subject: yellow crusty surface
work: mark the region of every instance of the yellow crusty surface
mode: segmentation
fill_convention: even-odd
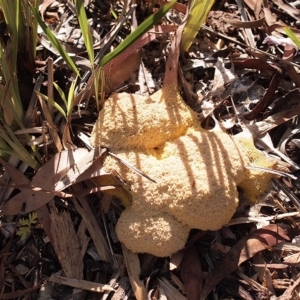
[[[174,253],[179,249],[184,248],[190,230],[188,226],[184,225],[178,221],[172,216],[168,214],[145,209],[128,208],[121,214],[116,227],[116,231],[120,241],[124,243],[126,247],[135,252],[144,253],[150,253],[156,256],[161,257],[168,256]],[[151,245],[151,251],[149,251],[149,245]]]
[[[270,180],[274,175],[256,170],[251,169],[247,169],[245,172],[245,177],[243,181],[239,185],[240,188],[242,188],[249,201],[254,202],[258,201],[261,195],[265,193],[269,188]],[[236,135],[234,138],[237,142],[239,146],[245,153],[248,159],[248,166],[264,168],[274,168],[276,164],[276,160],[272,159],[256,149],[253,142],[252,138],[248,134],[243,132],[243,133]]]
[[[155,183],[141,177],[112,157],[107,157],[104,166],[108,172],[115,170],[130,184],[133,200],[132,208],[141,210],[147,206],[152,210],[162,211],[174,216],[181,222],[192,228],[196,228],[204,230],[217,230],[230,221],[238,204],[238,197],[236,185],[242,181],[245,168],[240,152],[233,140],[226,134],[218,134],[200,130],[191,132],[171,142],[166,143],[163,150],[164,158],[159,160],[156,156],[128,150],[117,150],[113,152],[118,156],[128,161],[157,182]]]
[[[134,148],[146,150],[163,145],[167,140],[171,140],[184,134],[195,122],[196,115],[191,112],[179,96],[175,86],[167,86],[156,92],[151,98],[142,96],[124,93],[115,94],[106,101],[104,109],[100,111],[98,119],[93,129],[93,133],[97,132],[97,134],[92,134],[91,141],[91,145],[100,145],[116,149],[123,148],[133,149]],[[168,97],[164,97],[167,93]]]
[[[108,172],[116,172],[130,185],[132,194],[132,206],[126,208],[122,213],[116,227],[116,232],[120,241],[133,251],[150,253],[157,256],[167,256],[183,248],[187,238],[189,229],[194,228],[205,230],[217,230],[230,221],[238,204],[238,194],[236,186],[241,185],[247,181],[251,191],[259,186],[250,185],[249,180],[254,173],[247,170],[245,166],[260,159],[260,151],[251,149],[255,145],[246,146],[240,145],[239,141],[220,131],[207,131],[200,128],[196,114],[187,106],[179,95],[176,86],[170,85],[164,87],[150,97],[145,97],[123,93],[115,95],[107,100],[94,127],[91,138],[92,146],[106,146],[115,154],[127,161],[156,181],[156,183],[138,175],[111,156],[105,157],[104,166]],[[253,192],[254,199],[263,188],[257,192]],[[246,156],[250,153],[250,159]]]

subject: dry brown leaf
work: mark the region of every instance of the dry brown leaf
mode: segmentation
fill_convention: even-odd
[[[269,5],[267,1],[264,1],[264,5],[263,9],[266,21],[266,24],[267,22],[268,26],[275,25],[286,26],[286,25],[283,21],[279,20],[277,15],[272,13],[269,7]]]
[[[84,181],[89,179],[107,174],[104,169],[103,166],[103,157],[100,157],[100,158],[94,161],[91,165],[91,166],[78,176],[77,181],[78,182]]]
[[[277,244],[291,239],[289,237],[287,234],[287,231],[283,229],[279,226],[274,224],[271,224],[255,231],[248,236],[244,244],[239,258],[238,265],[239,265],[250,258],[255,254],[259,252],[270,248]]]
[[[271,65],[263,60],[259,59],[245,59],[247,60],[240,61],[236,61],[234,62],[234,66],[236,70],[253,69],[263,71],[274,71],[277,69]]]
[[[203,100],[202,105],[202,114],[201,118],[205,119],[210,115],[211,115],[214,110],[229,94],[227,93],[229,90],[226,86],[234,81],[237,77],[235,73],[233,64],[230,69],[227,69],[224,62],[222,58],[218,58],[215,67],[215,71],[214,75],[213,86],[211,92],[207,98]]]
[[[40,168],[34,177],[32,181],[32,185],[38,187],[42,188],[49,191],[60,191],[70,185],[70,181],[67,180],[63,180],[63,178],[69,169],[79,172],[79,171],[76,167],[76,163],[78,163],[82,157],[86,156],[88,152],[85,148],[79,148],[75,150],[68,150],[58,153],[50,160]],[[25,213],[32,211],[44,205],[53,199],[53,194],[48,194],[44,192],[29,192],[26,198],[26,202]]]
[[[273,284],[275,289],[280,290],[285,290],[290,286],[291,280],[287,278],[283,278],[285,279],[273,279]]]
[[[4,160],[0,157],[0,161],[1,165],[5,168],[5,170],[9,175],[14,183],[17,184],[30,184],[30,180],[20,171],[16,168]]]
[[[254,124],[249,126],[250,130],[257,135],[263,136],[265,133],[276,127],[281,124],[282,124],[299,115],[300,113],[300,105],[296,106],[298,107],[293,107],[275,114],[270,116],[262,121],[257,122]]]
[[[281,78],[282,74],[280,72],[276,71],[275,71],[271,80],[270,86],[269,87],[267,91],[263,97],[250,113],[249,113],[243,116],[247,120],[253,120],[259,116],[266,108],[269,105],[274,101],[274,95],[279,85]]]
[[[161,25],[157,26],[154,26],[151,30],[150,28],[149,33],[144,34],[141,38],[136,41],[132,46],[128,48],[114,59],[106,65],[104,67],[104,72],[110,77],[112,72],[116,72],[119,68],[121,70],[120,65],[124,60],[128,60],[131,56],[135,56],[138,50],[139,50],[144,46],[156,39],[158,34],[164,34],[169,33],[176,30],[177,27],[173,25]]]
[[[62,197],[67,196],[72,196],[72,194],[63,193],[59,192],[74,183],[79,177],[81,181],[88,178],[89,173],[84,173],[93,163],[96,160],[105,152],[105,149],[99,148],[94,149],[89,152],[86,148],[79,148],[74,150],[68,150],[58,153],[38,170],[32,181],[31,186],[28,185],[27,188],[22,191],[23,199],[21,202],[21,196],[17,195],[10,200],[3,208],[3,212],[6,214],[18,214],[24,202],[26,204],[24,212],[27,213],[43,206],[53,199],[54,195],[58,194]],[[116,187],[101,187],[94,190],[90,189],[86,191],[82,191],[80,195],[83,193],[89,193],[97,190],[109,189],[109,188],[113,189]]]
[[[185,291],[184,285],[181,280],[181,278],[179,278],[175,275],[173,274],[175,273],[171,273],[171,278],[172,282],[176,285],[174,286],[177,286],[179,290],[180,291],[184,294],[186,294]]]
[[[287,3],[282,1],[283,0],[272,0],[272,2],[276,4],[280,8],[288,15],[292,17],[298,21],[300,21],[300,13],[298,8],[292,6]]]
[[[21,209],[23,204],[25,201],[26,193],[20,192],[22,193],[18,194],[8,201],[2,208],[3,213],[6,215],[14,215],[19,213]],[[15,184],[23,184],[30,185],[30,181],[24,174],[1,158],[0,157],[0,162]]]
[[[23,205],[26,200],[24,197],[25,196],[21,193],[19,193],[12,198],[2,207],[2,211],[6,216],[10,216],[18,214],[21,210]]]
[[[274,31],[276,31],[278,36],[278,33],[285,35],[285,33],[284,28],[288,26],[288,25],[281,20],[278,16],[277,14],[272,12],[267,1],[263,1],[264,5],[263,10],[266,22],[268,26],[268,33],[270,34]],[[293,29],[294,34],[299,38],[300,36],[300,31],[295,26]]]
[[[202,300],[206,299],[211,290],[226,276],[230,274],[237,269],[239,265],[249,259],[254,255],[259,252],[270,248],[277,244],[285,241],[290,239],[288,235],[287,236],[287,231],[283,229],[278,225],[272,224],[257,230],[253,232],[247,236],[238,241],[225,256],[219,264],[215,268],[207,279],[203,288],[201,296]]]
[[[253,21],[243,21],[232,19],[224,18],[224,22],[225,21],[230,24],[236,27],[241,28],[256,28],[264,25],[265,21],[265,18],[263,18]]]
[[[14,189],[12,188],[1,188],[0,191],[0,206],[2,206],[10,197]],[[11,177],[10,176],[7,172],[4,172],[1,177],[0,182],[0,183],[4,185],[4,186],[10,184]],[[8,161],[9,164],[15,167],[19,164],[19,159],[11,155]]]
[[[102,149],[98,148],[88,152],[88,150],[84,148],[79,148],[74,150],[69,150],[63,151],[57,154],[39,169],[32,181],[32,185],[48,191],[61,191],[76,182],[77,178],[87,169],[93,164],[94,160],[99,158],[103,153]],[[33,192],[31,191],[26,199],[26,204],[25,213],[32,211],[48,203],[53,197],[53,193],[37,192]]]
[[[262,7],[263,0],[244,0],[245,3],[253,10],[255,15],[258,20],[259,18]]]
[[[171,271],[177,269],[181,263],[184,256],[185,250],[183,249],[173,254],[172,255],[170,259],[169,268]]]
[[[182,279],[183,281],[188,300],[199,300],[201,292],[203,283],[203,277],[201,265],[198,252],[196,248],[193,244],[191,247],[185,249],[184,257],[180,265]]]
[[[108,72],[105,81],[105,93],[110,94],[123,85],[124,85],[127,80],[129,80],[134,73],[139,68],[141,60],[141,56],[140,51],[137,51],[119,63],[117,68],[111,69]],[[119,56],[123,56],[124,52],[119,55]]]
[[[295,85],[295,87],[300,88],[300,79],[297,71],[294,66],[288,63],[284,65],[285,66],[287,73],[291,80]],[[294,46],[292,41],[292,45],[286,44],[285,43],[283,56],[282,58],[287,61],[292,61],[296,52],[298,52],[298,48],[295,44]]]

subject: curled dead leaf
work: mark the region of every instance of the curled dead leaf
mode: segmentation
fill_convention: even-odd
[[[5,214],[18,214],[25,203],[24,213],[28,213],[41,207],[51,201],[55,195],[63,197],[71,197],[73,193],[65,193],[61,191],[78,181],[78,177],[81,180],[86,179],[89,174],[85,172],[85,177],[81,176],[107,149],[97,148],[90,151],[84,148],[79,148],[74,150],[68,150],[58,153],[38,170],[31,183],[31,185],[24,186],[21,195],[17,195],[11,199],[2,209]],[[102,190],[115,189],[115,187],[102,187],[97,190]],[[83,194],[91,192],[95,190],[91,189],[83,192]]]
[[[247,260],[251,258],[257,253],[264,250],[269,249],[277,244],[285,241],[290,239],[288,235],[286,230],[275,224],[271,224],[255,231],[238,241],[224,257],[211,273],[209,277],[206,281],[203,288],[200,299],[204,300],[215,286],[226,276],[230,274],[237,269],[238,266]]]

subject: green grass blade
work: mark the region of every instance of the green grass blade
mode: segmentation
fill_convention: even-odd
[[[29,6],[29,4],[28,0],[22,0],[23,4],[24,18],[26,26],[26,51],[28,52],[29,56],[29,60],[32,65],[36,56],[37,36],[38,23],[31,10]],[[31,3],[36,10],[38,11],[39,5],[40,0],[31,0]]]
[[[48,38],[52,45],[59,53],[70,68],[74,72],[79,76],[79,71],[75,64],[66,51],[59,42],[49,28],[48,28],[39,15],[39,14],[35,8],[31,5],[30,6],[30,7],[34,16],[38,22],[44,32]]]
[[[32,14],[32,19],[33,19],[32,24],[32,30],[31,28],[32,34],[32,38],[33,50],[32,48],[33,53],[33,57],[35,60],[36,54],[37,38],[38,23],[36,19],[33,16]],[[37,11],[39,6],[39,1],[37,0],[35,0],[35,6],[34,6]]]
[[[83,1],[81,0],[75,0],[77,15],[80,27],[89,58],[93,69],[94,59],[94,52],[92,35],[90,25],[89,27],[88,21],[85,10]]]
[[[20,0],[8,1],[0,0],[0,4],[3,11],[9,34],[9,39],[5,48],[0,44],[0,57],[1,73],[5,91],[4,95],[1,99],[2,103],[8,107],[12,107],[14,110],[6,110],[6,119],[9,125],[15,126],[17,121],[18,124],[22,124],[23,120],[23,109],[19,93],[19,89],[17,79],[17,58],[19,42],[24,36],[24,24],[23,15],[20,10],[21,4]],[[2,108],[3,104],[1,104]]]
[[[74,99],[75,95],[75,90],[78,77],[78,75],[75,80],[74,79],[70,87],[68,94],[67,107],[67,111],[66,115],[69,116],[71,115],[73,108]]]
[[[64,93],[60,87],[54,82],[53,83],[53,84],[60,96],[64,103],[66,108],[67,108],[67,101]]]
[[[35,91],[37,94],[38,95],[42,97],[43,99],[49,103],[57,110],[66,118],[66,113],[61,106],[54,101],[52,101],[54,100],[47,97],[47,96],[43,94],[38,91]]]
[[[4,85],[0,84],[0,88],[1,106],[2,109],[5,113],[5,121],[8,125],[15,126],[16,124],[20,127],[22,127],[23,121],[23,110],[18,87],[17,80],[16,71],[12,70],[12,67],[7,60],[6,56],[6,52],[0,45],[0,60],[1,70],[0,68],[2,79]]]
[[[115,11],[114,11],[112,8],[111,13],[114,19],[117,19],[118,17]]]
[[[10,36],[12,44],[12,69],[16,69],[17,58],[18,46],[19,40],[23,39],[25,30],[23,15],[21,11],[21,4],[20,0],[9,1],[1,0],[0,3],[3,10],[4,15],[7,26],[8,31],[10,34]]]
[[[101,60],[99,64],[102,67],[110,61],[115,57],[122,53],[123,51],[131,45],[139,38],[157,23],[161,20],[164,15],[174,6],[177,1],[178,0],[173,0],[168,3],[163,5],[158,11],[150,16],[145,20],[130,34],[124,39],[122,43],[117,46],[113,51],[104,56]]]
[[[4,160],[8,160],[11,154],[11,150],[4,141],[0,138],[0,157],[4,159]]]
[[[12,153],[11,149],[3,148],[0,143],[0,157],[4,159],[6,161],[10,160],[9,159],[12,154]]]
[[[187,51],[190,47],[200,29],[204,22],[214,2],[214,0],[193,0],[193,2],[190,13],[189,13],[182,37],[181,44],[180,49],[181,47],[181,52],[183,52]]]
[[[2,144],[4,141],[9,147],[10,152],[9,154],[14,156],[18,158],[25,163],[34,169],[37,170],[40,166],[37,160],[35,160],[34,156],[31,155],[19,141],[16,137],[14,133],[9,126],[5,125],[5,131],[0,131],[0,139],[2,140]],[[2,147],[1,151],[6,151]]]
[[[298,48],[300,48],[300,41],[297,37],[289,27],[284,27],[284,30],[288,37],[295,43]]]

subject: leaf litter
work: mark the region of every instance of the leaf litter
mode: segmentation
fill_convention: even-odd
[[[216,232],[191,231],[186,247],[178,257],[174,268],[169,265],[175,258],[157,258],[147,254],[135,254],[118,243],[114,228],[123,206],[116,198],[125,198],[130,203],[130,184],[117,174],[107,174],[101,164],[102,151],[88,151],[87,142],[77,137],[89,136],[96,117],[94,95],[89,90],[92,81],[87,82],[86,95],[76,96],[68,136],[65,141],[60,127],[63,123],[57,114],[55,119],[41,98],[38,104],[33,92],[35,105],[32,109],[28,134],[34,139],[41,136],[38,146],[44,149],[45,162],[38,171],[10,166],[1,160],[5,172],[2,178],[9,177],[11,181],[3,181],[1,206],[0,299],[37,297],[36,290],[51,285],[51,298],[66,299],[77,291],[65,288],[69,286],[81,289],[80,299],[89,299],[95,292],[100,293],[100,299],[210,299],[299,299],[299,166],[298,117],[299,113],[298,50],[285,34],[284,28],[289,25],[297,37],[300,37],[298,26],[299,16],[297,2],[244,0],[215,3],[203,28],[186,54],[181,57],[179,67],[184,79],[183,97],[199,114],[203,127],[209,128],[219,126],[232,135],[247,129],[251,131],[259,147],[277,159],[282,172],[290,173],[293,177],[279,177],[273,181],[273,187],[258,207],[249,204],[240,191],[240,204],[231,222]],[[164,21],[152,30],[103,69],[107,78],[106,97],[118,90],[148,95],[163,84],[165,60],[169,53],[170,38],[167,34],[176,31],[177,25]],[[41,16],[70,54],[82,57],[82,68],[90,68],[83,41],[71,2],[57,1],[42,1],[40,8]],[[86,9],[90,22],[95,49],[101,48],[115,21],[110,17],[110,12],[125,13],[131,2],[109,4],[98,1],[86,1]],[[54,72],[42,64],[49,55],[58,58],[43,33],[40,40],[35,78],[42,72],[46,78],[38,89],[45,94],[51,75],[66,93],[74,77],[60,59],[54,63]],[[39,227],[32,223],[24,241],[17,234],[22,234],[22,222],[30,217],[28,212],[37,212]],[[146,12],[142,4],[129,22],[138,22]],[[187,10],[185,2],[176,4],[173,14],[183,13]],[[116,44],[129,30],[128,23],[114,40]],[[33,268],[24,275],[16,268],[21,259],[21,266]],[[34,127],[43,126],[48,123],[46,132],[34,131]],[[147,70],[144,81],[139,76],[138,68]],[[67,142],[71,142],[77,149],[68,151]],[[114,79],[117,69],[128,70],[119,73],[120,78]],[[149,75],[151,79],[151,87],[146,84]],[[269,137],[268,144],[264,142],[266,133]],[[64,198],[62,192],[73,198]],[[37,283],[31,285],[28,278]],[[178,75],[173,73],[171,81]],[[59,99],[55,91],[53,98]],[[105,208],[106,215],[100,212]],[[60,269],[63,275],[57,275]]]

